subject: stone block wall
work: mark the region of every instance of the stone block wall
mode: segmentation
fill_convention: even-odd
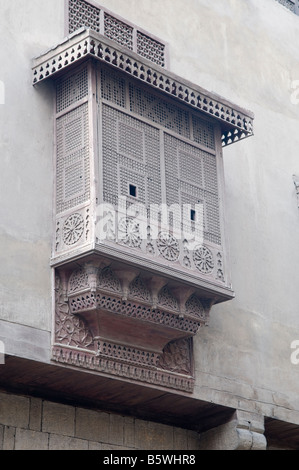
[[[53,402],[33,397],[15,395],[0,391],[0,450],[197,450],[199,446],[199,434],[183,429],[106,412],[97,411]]]

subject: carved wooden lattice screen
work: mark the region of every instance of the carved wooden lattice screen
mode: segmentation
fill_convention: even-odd
[[[129,184],[134,185],[137,189],[137,196],[135,199],[142,204],[161,203],[161,192],[160,153],[160,138],[158,130],[127,115],[104,104],[103,109],[103,171],[104,201],[110,203],[117,205],[118,201],[118,195],[129,197]]]
[[[57,214],[85,202],[89,199],[90,191],[89,162],[89,149],[88,104],[84,103],[65,112],[64,110],[81,99],[87,97],[88,89],[88,84],[86,68],[72,77],[59,81],[57,87],[57,109],[58,113],[57,124],[57,156],[56,179],[57,194],[56,198]]]
[[[73,366],[188,392],[193,391],[194,377],[192,338],[201,325],[207,324],[212,304],[233,298],[223,233],[223,177],[222,148],[253,134],[253,114],[165,70],[165,46],[146,33],[87,0],[69,0],[69,32],[75,32],[60,44],[33,61],[33,85],[54,77],[56,88],[56,119],[55,224],[51,264],[55,270],[55,335],[52,352],[53,360]],[[187,218],[192,234],[196,224],[198,207],[202,208],[201,240],[191,247],[182,232],[182,226]],[[116,217],[113,225],[104,216],[108,237],[103,237],[98,225],[100,207],[108,203],[108,216]],[[122,212],[137,204],[146,223],[146,233],[140,233],[140,222]],[[189,213],[168,212],[165,231],[158,208],[164,206],[189,207]],[[150,216],[152,206],[158,206],[157,227]]]
[[[223,276],[221,263],[217,266],[217,259],[222,242],[220,219],[219,187],[216,151],[216,127],[212,122],[203,118],[150,90],[124,78],[112,69],[100,67],[98,73],[103,102],[101,109],[103,128],[103,147],[102,151],[103,167],[103,200],[117,208],[119,196],[126,198],[129,204],[140,203],[148,210],[151,205],[164,203],[168,208],[179,207],[181,212],[170,212],[167,221],[171,228],[170,232],[181,223],[184,228],[190,226],[190,230],[194,230],[194,224],[190,223],[191,210],[195,220],[198,204],[203,208],[203,242],[211,246],[202,248],[194,247],[193,253],[187,256],[188,244],[177,239],[161,232],[154,248],[167,261],[180,261],[184,267],[194,269],[205,275],[213,273],[214,279],[221,280]],[[142,248],[140,238],[137,231],[131,246]],[[134,197],[130,197],[130,183],[136,190]],[[185,257],[181,256],[185,248]]]
[[[106,36],[106,37],[115,41],[122,46],[124,46],[130,50],[136,52],[143,57],[163,67],[167,66],[167,44],[161,40],[120,18],[110,12],[102,7],[91,1],[83,0],[68,0],[68,32],[72,33],[82,27],[86,27]]]
[[[142,238],[137,223],[126,217],[118,219],[118,234],[107,241],[118,246],[124,256],[127,249],[135,251],[134,257],[151,256],[161,267],[173,264],[222,284],[224,277],[218,182],[217,153],[221,147],[218,125],[180,104],[104,65],[83,64],[69,75],[63,76],[56,81],[56,253],[64,253],[92,239],[89,232],[89,217],[92,212],[91,143],[90,87],[89,72],[93,69],[96,78],[97,102],[97,122],[99,133],[99,166],[102,170],[97,179],[102,183],[102,200],[119,210],[119,198],[123,196],[128,207],[137,202],[144,208],[143,217],[148,218],[150,206],[172,205],[196,207],[199,202],[204,205],[204,246],[195,247],[193,254],[181,240],[176,238],[171,228],[176,214],[170,212],[168,231],[158,233],[157,239],[150,237]],[[120,273],[117,267],[114,274],[106,269],[92,268],[97,278],[94,289],[90,291],[89,268],[83,266],[77,271],[61,269],[56,276],[57,285],[56,316],[56,336],[52,359],[68,363],[76,360],[71,349],[75,346],[81,348],[86,367],[106,372],[138,379],[140,373],[145,381],[192,392],[193,383],[192,338],[200,324],[207,321],[211,301],[190,294],[195,291],[183,286],[179,302],[163,280],[155,295],[141,275],[134,278],[128,287],[129,301],[117,277]],[[158,339],[165,326],[165,347],[154,345],[148,361],[155,359],[154,363],[144,362],[149,345],[138,344],[143,333],[137,324],[124,334],[126,324],[134,316],[140,316],[144,329],[147,321]],[[112,320],[120,307],[122,312],[120,319],[125,324],[117,334],[113,325],[113,335],[110,339],[110,318],[103,312],[110,309]],[[98,311],[103,316],[100,324],[107,323],[109,332],[102,338],[90,316],[92,311],[95,319]],[[118,366],[119,358],[128,366],[127,372]],[[103,283],[109,272],[115,282]],[[73,336],[66,331],[66,323],[72,326]],[[126,280],[131,274],[131,269],[123,272]],[[130,193],[131,185],[136,191]],[[154,376],[157,369],[160,376]]]
[[[68,249],[77,243],[79,239],[86,240],[88,236],[87,220],[89,208],[91,191],[90,168],[90,137],[88,95],[89,87],[87,67],[85,66],[74,74],[65,76],[57,80],[56,107],[56,215],[63,214],[63,227],[59,219],[56,228],[56,249]]]

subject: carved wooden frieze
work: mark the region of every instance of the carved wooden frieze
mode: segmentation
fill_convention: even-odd
[[[55,302],[55,337],[51,356],[55,361],[129,379],[191,392],[194,384],[192,338],[197,332],[200,326],[207,323],[211,303],[198,297],[196,290],[184,285],[173,285],[165,278],[151,276],[125,265],[101,259],[84,262],[79,266],[69,268],[65,267],[56,271]]]

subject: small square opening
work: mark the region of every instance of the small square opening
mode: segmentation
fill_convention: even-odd
[[[137,186],[133,184],[129,184],[129,195],[136,198],[137,196]]]

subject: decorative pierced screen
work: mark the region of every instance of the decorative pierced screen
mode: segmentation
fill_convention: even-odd
[[[120,44],[121,45],[125,46],[131,50],[133,50],[133,27],[130,26],[110,15],[104,12],[104,35]]]
[[[73,33],[81,27],[85,27],[93,30],[105,36],[123,46],[139,54],[149,60],[163,67],[166,67],[166,44],[154,38],[148,33],[141,32],[136,26],[129,24],[124,20],[119,19],[114,15],[107,11],[102,7],[97,7],[91,4],[86,0],[69,0],[69,33]]]
[[[129,197],[129,185],[133,184],[137,189],[137,201],[147,205],[151,204],[161,204],[161,188],[162,184],[160,168],[160,158],[161,152],[159,131],[123,113],[104,105],[103,110],[103,170],[104,200],[115,205],[118,203],[118,195]],[[178,204],[182,207],[187,203],[194,207],[200,203],[204,205],[204,240],[221,245],[221,239],[219,217],[219,208],[216,157],[208,153],[165,133],[164,138],[165,177],[167,205]]]
[[[133,112],[177,133],[186,137],[190,137],[190,132],[189,113],[185,111],[181,108],[151,93],[140,87],[131,84],[129,85],[130,105],[130,110]]]
[[[204,204],[204,240],[212,242],[221,245],[221,237],[219,219],[219,209],[218,190],[216,160],[215,156],[186,143],[175,137],[165,134],[164,141],[165,168],[166,190],[167,205],[178,203],[182,208],[184,204],[190,204],[194,208],[196,204]]]
[[[198,143],[203,145],[211,149],[215,149],[215,141],[214,128],[213,124],[210,123],[194,115],[192,115],[193,135],[193,140]]]
[[[57,83],[56,92],[56,107],[57,113],[61,112],[69,106],[79,101],[84,98],[88,96],[88,77],[87,68],[84,68],[77,73],[71,76],[64,78],[60,79]]]
[[[165,63],[165,45],[144,34],[137,30],[137,53],[138,53],[149,60],[158,64],[163,67]]]
[[[57,119],[57,141],[56,194],[57,213],[61,212],[76,206],[88,200],[90,196],[89,156],[88,105],[84,104]]]
[[[152,203],[161,204],[160,146],[159,131],[151,126],[144,123],[108,106],[103,105],[103,173],[104,201],[116,205],[118,204],[118,195],[129,197],[129,184],[137,188],[136,202],[140,202],[147,205]]]
[[[135,158],[141,161],[145,160],[144,159],[144,134],[142,130],[137,129],[132,126],[122,122],[119,122],[118,129],[118,148],[120,153],[127,156],[131,158]]]
[[[101,74],[101,93],[103,98],[109,101],[122,107],[125,107],[126,103],[126,95],[125,91],[126,87],[126,83],[124,79],[118,74],[114,72],[104,68],[102,68],[100,72]]]
[[[204,239],[209,242],[221,245],[217,171],[215,149],[215,128],[212,123],[149,90],[130,81],[121,81],[119,73],[109,69],[101,69],[101,83],[102,97],[124,108],[124,113],[103,105],[103,120],[104,160],[103,173],[105,201],[117,205],[118,195],[130,197],[129,184],[134,185],[135,201],[148,205],[154,203],[159,205],[162,203],[161,188],[166,187],[166,203],[168,207],[177,204],[181,207],[188,205],[195,210],[196,205],[202,204],[204,215]],[[170,214],[170,225],[174,222],[173,217],[179,217],[179,214]],[[153,126],[144,123],[144,119],[153,122]],[[178,138],[169,134],[168,130],[178,135]],[[180,140],[179,135],[190,142]],[[187,213],[181,213],[182,221]],[[165,180],[161,178],[165,171]],[[190,210],[187,215],[190,222]],[[125,101],[128,95],[129,102]],[[133,113],[134,117],[128,114]]]
[[[203,152],[191,146],[188,146],[183,144],[181,150],[180,148],[178,152],[180,175],[180,179],[188,182],[193,185],[195,180],[197,186],[203,187],[203,162],[202,156]]]
[[[83,26],[94,30],[95,31],[100,32],[100,9],[93,6],[89,3],[83,0],[69,0],[69,33],[71,33]]]

